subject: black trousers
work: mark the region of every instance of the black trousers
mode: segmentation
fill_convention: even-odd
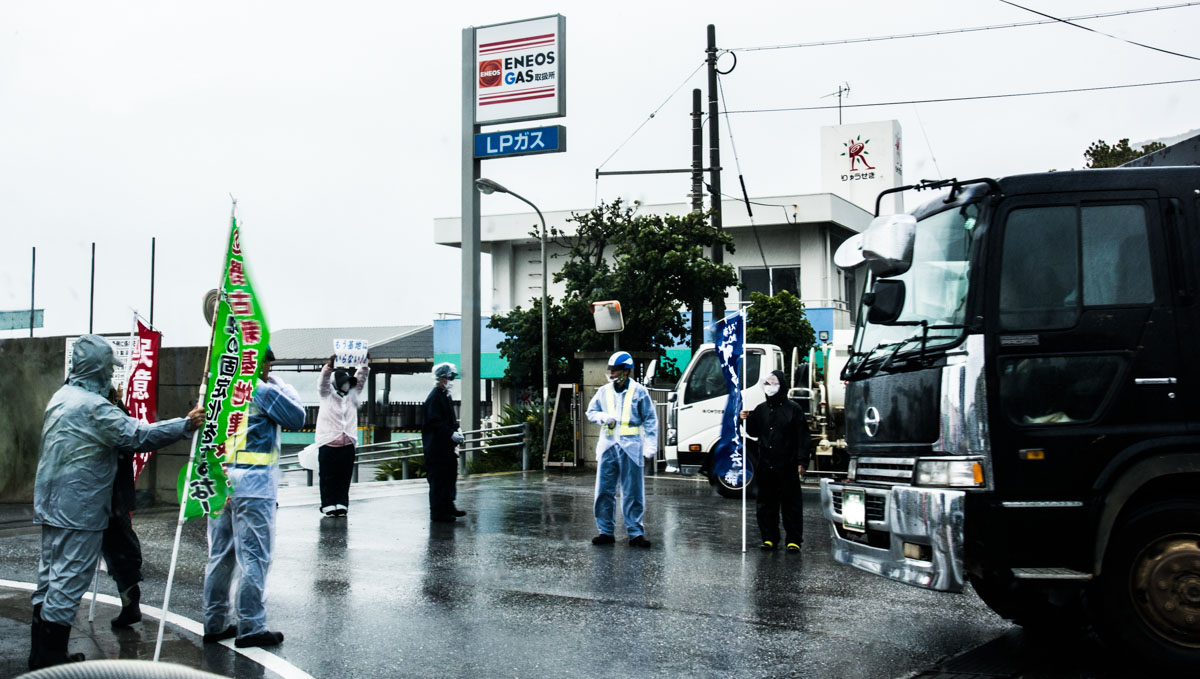
[[[340,504],[348,507],[349,501],[348,493],[352,478],[355,455],[355,445],[346,446],[321,446],[318,451],[319,461],[319,484],[322,507]]]
[[[429,500],[431,518],[444,518],[453,515],[455,508],[457,475],[458,471],[458,459],[452,455],[427,455],[425,457],[426,476],[430,487]]]
[[[799,544],[803,541],[803,519],[801,485],[797,468],[778,470],[760,467],[753,481],[759,487],[756,501],[757,519],[763,541],[771,541],[778,546],[780,542],[779,521],[782,510],[782,519],[788,542]]]
[[[103,534],[101,548],[103,557],[119,591],[124,591],[143,580],[141,569],[142,563],[142,552],[139,539],[133,529],[130,515],[124,511],[117,516],[110,517],[108,526]]]

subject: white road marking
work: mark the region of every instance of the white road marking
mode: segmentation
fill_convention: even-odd
[[[218,642],[223,646],[252,660],[286,679],[315,679],[310,675],[282,658],[262,648],[257,647],[243,648],[236,647],[232,638]],[[202,637],[204,632],[202,623],[170,612],[167,617],[167,623]],[[0,587],[33,592],[36,588],[36,584],[0,579]],[[121,608],[120,598],[105,594],[98,594],[95,601]],[[162,616],[161,609],[141,603],[142,613],[159,620]],[[90,602],[93,592],[88,592],[82,599]]]

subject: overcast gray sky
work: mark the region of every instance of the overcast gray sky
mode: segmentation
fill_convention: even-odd
[[[36,336],[87,332],[90,244],[97,243],[95,331],[125,332],[132,308],[149,311],[150,238],[157,237],[156,319],[169,345],[203,344],[209,335],[200,313],[201,294],[218,283],[232,195],[236,196],[253,280],[274,328],[425,323],[460,308],[460,250],[433,244],[433,218],[459,214],[461,28],[558,13],[567,16],[567,117],[569,152],[483,163],[483,172],[549,210],[590,208],[596,197],[682,203],[688,190],[686,175],[594,180],[594,171],[702,63],[707,23],[715,23],[720,48],[742,48],[1025,22],[1039,17],[995,0],[931,2],[440,2],[57,2],[6,0],[0,14],[0,310],[29,308],[30,247],[37,246],[37,306],[46,308],[46,325]],[[1091,87],[1200,77],[1200,63],[1058,24],[902,40],[760,51],[738,50],[737,68],[722,80],[729,110],[817,106],[844,81],[851,85],[849,105]],[[1084,166],[1082,151],[1095,139],[1146,141],[1199,128],[1200,83],[1048,96],[846,109],[846,123],[897,118],[903,126],[905,179],[990,176]],[[752,197],[819,192],[819,127],[837,122],[836,110],[730,115],[740,167]],[[690,162],[690,89],[705,86],[701,70],[604,168],[681,167]],[[1106,33],[1197,57],[1198,6],[1080,22]],[[1062,17],[1175,4],[1144,0],[1030,0],[1020,3]],[[483,214],[523,211],[511,196],[483,196]],[[726,186],[736,186],[737,172],[727,129],[722,121]]]

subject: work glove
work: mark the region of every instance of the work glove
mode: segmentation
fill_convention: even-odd
[[[605,426],[612,428],[616,425],[617,421],[616,417],[609,416],[605,421]]]
[[[452,433],[451,437],[453,441],[457,444],[462,444],[465,439],[461,431],[457,431]]]

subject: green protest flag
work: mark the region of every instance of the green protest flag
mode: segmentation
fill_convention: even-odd
[[[221,462],[232,458],[235,451],[244,449],[248,425],[248,412],[258,377],[260,361],[265,358],[269,340],[269,333],[264,314],[253,291],[239,239],[239,229],[235,219],[231,219],[230,236],[216,313],[213,322],[213,336],[204,393],[205,419],[194,446],[189,463],[181,470],[178,482],[178,494],[182,503],[186,489],[187,505],[183,513],[186,519],[219,514],[228,498],[230,487]]]

